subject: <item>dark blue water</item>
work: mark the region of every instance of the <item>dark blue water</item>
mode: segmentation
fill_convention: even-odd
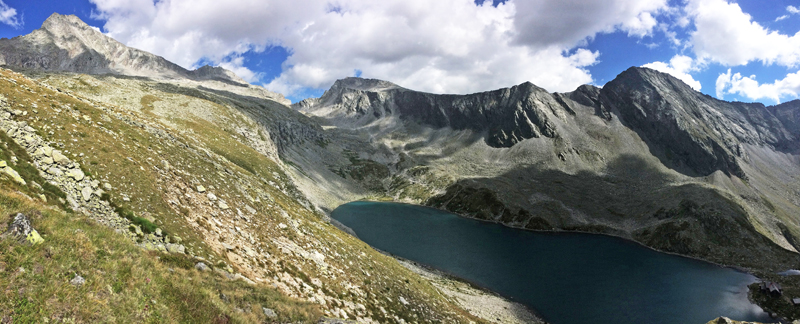
[[[704,262],[658,252],[619,238],[592,234],[531,232],[464,218],[430,208],[393,203],[353,202],[341,206],[332,212],[332,217],[354,230],[361,240],[381,250],[440,269],[494,291],[532,308],[552,324],[605,323],[671,323],[680,324],[705,323],[719,316],[725,316],[738,320],[772,322],[768,315],[747,300],[747,285],[757,280],[753,276]]]

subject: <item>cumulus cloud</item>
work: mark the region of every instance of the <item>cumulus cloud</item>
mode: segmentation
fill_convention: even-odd
[[[241,55],[237,55],[225,59],[219,63],[219,66],[233,72],[244,80],[250,83],[257,82],[261,77],[262,73],[253,71],[244,66],[244,59]]]
[[[726,94],[736,94],[753,100],[766,99],[770,99],[780,104],[780,99],[786,97],[797,97],[800,92],[800,71],[788,74],[784,79],[775,81],[769,84],[759,84],[754,74],[746,78],[739,73],[732,74],[729,68],[727,72],[719,75],[716,81],[716,96],[721,99]]]
[[[106,19],[105,31],[127,45],[156,53],[189,69],[202,59],[234,69],[243,79],[256,80],[260,75],[245,68],[239,54],[272,46],[284,46],[290,53],[281,75],[267,84],[270,89],[288,94],[304,88],[328,88],[336,79],[352,75],[354,70],[363,71],[363,77],[384,79],[419,90],[443,93],[464,93],[499,88],[530,81],[551,91],[568,91],[593,80],[586,67],[596,63],[599,53],[579,48],[581,43],[599,33],[620,30],[634,37],[651,34],[657,24],[656,17],[667,5],[666,0],[560,1],[510,1],[493,6],[490,0],[477,5],[471,0],[388,0],[379,2],[368,0],[297,0],[293,1],[213,0],[89,0],[97,6],[96,18]]]
[[[627,32],[629,36],[635,36],[640,37],[651,34],[657,23],[655,17],[659,12],[668,8],[666,0],[573,0],[551,1],[535,0],[531,1],[517,1],[514,23],[517,31],[516,40],[521,43],[541,46],[556,45],[564,47],[571,47],[598,33],[620,30]]]
[[[691,87],[696,91],[700,91],[701,87],[701,83],[693,78],[689,73],[692,72],[699,71],[698,64],[690,57],[682,55],[676,55],[667,63],[658,61],[642,65],[645,67],[669,74],[681,80]]]
[[[766,65],[775,64],[790,67],[800,65],[800,33],[790,36],[766,28],[754,21],[750,15],[744,12],[738,4],[724,0],[690,0],[685,10],[695,23],[696,30],[691,33],[690,40],[693,50],[697,57],[730,66],[744,65],[752,61],[760,61]],[[790,6],[789,13],[798,9]]]
[[[22,26],[22,19],[17,16],[17,12],[15,8],[10,7],[1,0],[0,1],[0,23],[8,25],[15,28],[18,28]]]

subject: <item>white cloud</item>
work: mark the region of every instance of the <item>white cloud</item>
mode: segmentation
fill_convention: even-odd
[[[515,2],[517,9],[514,21],[517,32],[517,42],[542,46],[556,45],[566,47],[570,47],[582,42],[598,33],[620,30],[627,32],[629,36],[641,37],[652,33],[653,29],[657,24],[655,17],[659,12],[668,8],[666,0],[573,0],[551,1],[534,1],[527,0]]]
[[[782,15],[775,19],[775,23],[776,22],[789,18],[791,14],[796,14],[800,13],[800,8],[789,5],[786,9],[789,14]]]
[[[672,58],[671,58],[669,63],[659,62],[659,61],[646,64],[642,67],[650,68],[662,72],[667,73],[681,80],[691,87],[696,91],[700,91],[701,87],[701,83],[693,78],[689,73],[695,71],[699,71],[698,64],[690,57],[682,55],[676,55]]]
[[[244,57],[236,55],[230,58],[225,59],[218,65],[221,67],[231,71],[246,81],[252,83],[257,82],[263,73],[255,72],[243,66],[244,62]]]
[[[689,0],[686,10],[695,23],[696,30],[691,33],[691,45],[697,57],[730,66],[744,65],[752,61],[760,61],[767,65],[774,64],[790,67],[800,65],[800,33],[791,36],[767,29],[756,22],[735,3],[730,3],[726,0]]]
[[[0,1],[0,23],[8,25],[15,28],[18,28],[22,26],[22,20],[17,16],[17,12],[15,8],[10,7],[1,0]]]
[[[599,53],[575,47],[598,33],[620,30],[634,37],[649,36],[657,25],[656,17],[666,6],[666,0],[631,0],[509,1],[494,7],[490,0],[478,6],[471,0],[389,0],[383,1],[361,0],[298,0],[292,1],[218,0],[89,0],[97,6],[98,18],[106,19],[105,30],[112,36],[130,46],[153,52],[190,69],[202,58],[235,69],[245,79],[257,79],[260,75],[243,67],[243,61],[224,61],[252,49],[276,45],[286,47],[292,53],[283,66],[282,74],[267,85],[270,89],[288,92],[309,88],[327,88],[337,79],[352,75],[354,70],[363,71],[362,77],[385,79],[413,89],[443,93],[465,93],[498,88],[530,81],[551,91],[568,91],[593,80],[586,67],[596,63]]]
[[[729,68],[727,72],[719,75],[716,81],[716,94],[718,98],[722,99],[725,94],[737,94],[753,100],[766,99],[770,99],[780,104],[780,99],[786,97],[797,97],[800,92],[800,71],[788,74],[784,79],[775,81],[769,84],[759,84],[755,75],[745,77],[738,73],[732,74]]]

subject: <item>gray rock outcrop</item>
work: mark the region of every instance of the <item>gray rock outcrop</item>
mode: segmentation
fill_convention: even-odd
[[[33,245],[38,244],[44,241],[37,231],[31,226],[30,219],[25,215],[21,213],[17,213],[9,226],[8,231],[2,235],[5,237],[15,237],[21,241],[26,241]]]

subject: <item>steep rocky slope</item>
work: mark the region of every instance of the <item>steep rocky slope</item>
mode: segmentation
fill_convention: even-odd
[[[55,15],[35,34],[2,41],[6,64],[22,73],[0,68],[0,193],[0,211],[42,213],[43,235],[46,247],[18,247],[3,239],[2,244],[15,252],[0,259],[1,278],[21,278],[4,282],[0,317],[13,319],[100,321],[247,321],[316,322],[320,315],[369,323],[484,322],[459,306],[459,299],[445,295],[429,281],[335,227],[303,195],[286,172],[282,156],[294,148],[325,141],[323,130],[317,123],[286,106],[284,98],[258,87],[187,75],[149,54],[123,47],[101,52],[96,46],[120,46],[72,17]],[[119,311],[101,318],[88,311],[76,311],[71,303],[103,303],[118,302],[131,316],[122,319]],[[75,253],[65,253],[52,262],[41,249],[63,250],[77,243],[85,257],[104,256],[98,263],[73,260]],[[87,232],[75,243],[59,226],[71,218],[92,225],[73,228]],[[67,282],[75,276],[78,271],[89,283],[77,299]],[[51,286],[68,298],[58,303],[36,294]],[[196,74],[204,77],[229,73],[218,69],[200,68]],[[165,271],[175,263],[181,280],[153,271]],[[107,256],[124,258],[122,267],[105,261]],[[30,278],[15,270],[20,267],[37,269]],[[191,288],[192,278],[211,287]],[[130,288],[131,295],[118,293],[117,285]],[[113,244],[98,241],[114,234]],[[153,289],[139,289],[153,279]],[[77,44],[75,53],[63,48]],[[18,54],[12,65],[6,58]],[[117,50],[127,53],[118,61]],[[151,267],[146,271],[134,270],[139,266]],[[167,266],[152,266],[161,259]],[[89,63],[103,57],[103,64]],[[30,41],[37,36],[45,41]]]
[[[339,81],[320,98],[297,103],[293,107],[321,123],[326,130],[326,145],[286,154],[302,171],[295,172],[300,184],[304,175],[337,190],[336,197],[309,185],[301,185],[313,202],[332,209],[345,198],[386,198],[424,204],[464,215],[531,229],[588,231],[611,234],[633,239],[651,247],[766,273],[797,265],[800,233],[800,192],[796,102],[773,107],[717,100],[695,91],[673,76],[643,68],[630,68],[602,88],[585,85],[570,93],[549,93],[528,83],[505,89],[469,95],[436,95],[413,91],[382,81],[350,78]]]

